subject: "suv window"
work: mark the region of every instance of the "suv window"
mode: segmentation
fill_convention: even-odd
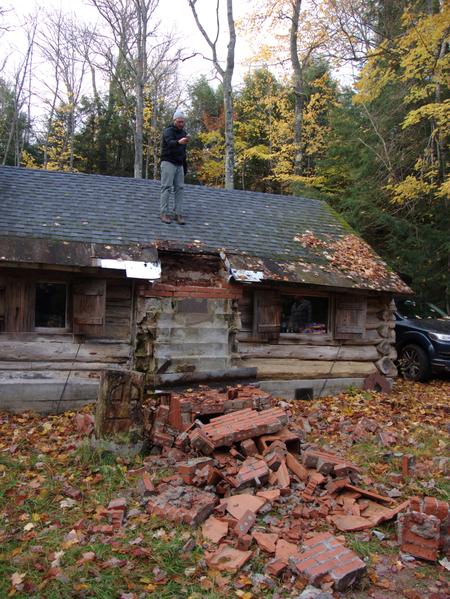
[[[399,313],[404,317],[412,319],[450,318],[443,310],[431,303],[426,302],[422,303],[411,299],[407,299],[403,300],[397,300],[396,304]]]

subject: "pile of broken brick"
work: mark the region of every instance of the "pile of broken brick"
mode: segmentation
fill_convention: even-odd
[[[197,393],[161,393],[147,416],[148,432],[152,445],[160,448],[160,456],[150,456],[148,465],[157,464],[163,455],[173,464],[176,473],[155,483],[145,471],[141,484],[148,512],[164,519],[194,526],[200,525],[205,544],[207,566],[218,570],[236,572],[257,553],[267,558],[265,575],[286,577],[299,576],[306,582],[318,586],[325,584],[341,592],[355,583],[366,572],[366,563],[345,545],[344,532],[360,531],[375,527],[380,523],[398,517],[400,549],[413,556],[435,561],[440,550],[448,551],[450,547],[450,520],[448,503],[429,498],[416,498],[401,503],[360,486],[365,477],[357,466],[336,455],[306,443],[308,423],[299,419],[299,429],[293,426],[287,404],[276,406],[273,397],[250,385],[218,391],[207,388]]]

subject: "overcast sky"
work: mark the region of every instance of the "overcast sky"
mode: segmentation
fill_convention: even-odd
[[[164,30],[177,32],[181,44],[185,48],[188,54],[198,52],[210,57],[209,48],[197,28],[189,6],[187,0],[160,0],[158,10],[159,17]],[[60,9],[64,12],[73,12],[83,21],[94,23],[101,20],[97,10],[86,0],[17,0],[13,3],[9,0],[3,0],[0,4],[12,10],[6,19],[12,24],[18,23],[14,13],[19,17],[34,12],[41,7],[46,10]],[[180,64],[180,77],[187,82],[202,74],[212,73],[211,64],[200,57],[196,57]],[[212,0],[197,0],[197,11],[204,26],[211,37],[215,37],[215,8],[216,2]],[[236,62],[234,82],[238,83],[248,69],[245,63],[250,51],[249,47],[238,34],[236,48]],[[5,45],[20,48],[23,43],[20,28],[14,27],[15,31],[11,31],[0,40],[1,55],[5,56],[7,52]],[[220,58],[225,59],[228,30],[227,28],[225,8],[226,2],[221,0],[223,16],[222,21],[223,34],[219,39]],[[247,8],[249,0],[235,1],[233,7],[235,20],[241,17]],[[14,60],[12,55],[8,65],[12,69]]]

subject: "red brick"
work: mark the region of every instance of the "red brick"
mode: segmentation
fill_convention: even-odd
[[[258,453],[258,450],[255,443],[252,439],[247,439],[243,441],[242,441],[240,445],[241,445],[241,449],[245,456],[249,457],[254,456]]]
[[[168,421],[170,409],[168,405],[160,405],[157,409],[154,418],[152,432],[162,432],[164,428]]]
[[[439,500],[429,497],[425,497],[423,507],[423,512],[429,515],[435,515],[438,519],[443,520],[448,516],[449,512],[449,506],[447,502]]]
[[[309,449],[302,453],[302,463],[308,468],[317,468],[317,470],[324,474],[330,474],[336,466],[345,466],[346,470],[344,471],[347,473],[351,471],[357,472],[361,471],[357,466],[334,454],[312,449]]]
[[[298,569],[300,574],[305,575],[311,583],[315,585],[319,583],[321,579],[323,579],[329,572],[329,564],[317,564],[305,570]]]
[[[248,457],[243,463],[238,473],[235,478],[236,486],[238,489],[248,486],[260,486],[264,484],[268,481],[269,473],[269,469],[266,463],[262,460],[252,457]]]
[[[113,510],[119,510],[123,511],[125,510],[127,505],[127,502],[126,498],[122,497],[111,500],[108,506],[108,511]]]
[[[287,565],[286,563],[280,560],[274,560],[270,562],[269,562],[266,567],[266,573],[273,576],[279,576],[286,569]]]
[[[415,461],[415,459],[413,455],[409,454],[406,454],[402,456],[402,474],[404,478],[410,477],[412,475],[412,471],[414,467]]]
[[[413,511],[418,511],[416,512],[422,511],[422,503],[420,498],[416,496],[414,496],[409,499],[410,510]]]
[[[318,534],[311,538],[304,541],[303,543],[304,547],[312,548],[325,541],[332,541],[338,543],[337,539],[330,533],[326,532],[323,532]]]
[[[417,557],[433,561],[436,561],[441,542],[440,535],[440,520],[434,516],[419,512],[412,511],[398,515],[398,523],[399,539],[401,550]]]
[[[168,485],[165,489],[156,496],[151,498],[147,505],[147,511],[168,520],[180,523],[185,523],[191,525],[197,525],[203,522],[213,511],[217,500],[216,496],[199,490],[194,487],[183,487],[182,492],[176,487]]]
[[[299,567],[298,569],[299,573],[308,571],[310,569],[318,565],[318,563],[314,558],[310,558],[303,561],[301,563],[301,571]],[[302,557],[303,559],[303,554]]]
[[[239,520],[236,525],[236,529],[239,535],[244,535],[251,529],[254,524],[256,520],[256,515],[252,510],[247,510],[243,516]]]
[[[213,465],[214,462],[212,458],[206,457],[201,457],[197,458],[193,458],[189,460],[177,464],[177,472],[182,476],[183,480],[186,484],[192,484],[193,479],[197,471],[209,465]]]
[[[354,584],[355,581],[361,577],[366,570],[366,564],[354,554],[355,558],[351,561],[332,569],[330,572],[330,576],[334,582],[334,588],[339,591],[343,591],[350,586]]]
[[[329,533],[321,533],[310,539],[304,543],[305,551],[299,555],[291,558],[290,562],[293,568],[300,574],[306,577],[311,583],[316,584],[320,582],[325,576],[330,576],[334,583],[336,590],[344,590],[358,578],[362,575],[366,568],[365,564],[358,557],[355,553],[342,545]]]
[[[351,551],[342,546],[327,551],[318,555],[316,559],[321,563],[327,562],[331,560],[340,559],[345,559],[346,555],[351,555]]]
[[[295,456],[288,452],[286,456],[286,464],[289,469],[298,478],[302,481],[306,481],[308,477],[308,472],[304,465],[297,460]]]
[[[167,446],[167,447],[171,447],[172,446],[174,442],[174,437],[171,435],[160,431],[156,431],[151,433],[151,439],[154,445],[162,447]]]
[[[417,543],[403,542],[401,546],[401,550],[406,553],[410,554],[416,557],[430,561],[436,561],[438,552],[437,548],[433,548],[425,547],[418,545]]]
[[[243,535],[238,535],[237,540],[237,549],[238,549],[242,551],[248,551],[251,545],[253,540],[251,536],[247,534],[241,534]]]
[[[214,418],[206,425],[201,428],[201,435],[197,430],[190,434],[191,445],[197,449],[203,450],[201,441],[207,439],[214,448],[224,446],[231,446],[233,443],[241,441],[257,436],[276,432],[285,426],[288,422],[288,418],[286,412],[280,408],[271,408],[260,412],[250,409],[244,409],[239,411]]]

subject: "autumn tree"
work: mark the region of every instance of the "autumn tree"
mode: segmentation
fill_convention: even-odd
[[[2,153],[0,159],[3,165],[10,163],[16,165],[20,164],[26,134],[30,126],[29,118],[28,120],[27,127],[23,127],[24,110],[27,102],[27,95],[30,102],[30,90],[26,88],[26,82],[31,76],[37,25],[37,15],[30,15],[26,22],[24,27],[26,36],[26,49],[17,66],[14,71],[12,84],[10,85],[5,81],[3,81],[5,95],[3,100],[5,104],[9,109],[9,113],[7,119],[3,118],[5,130],[4,135]]]
[[[373,125],[378,137],[377,150],[385,168],[384,189],[394,209],[419,219],[437,217],[436,225],[438,230],[448,221],[437,214],[448,215],[449,209],[450,186],[447,161],[448,125],[450,118],[450,92],[448,86],[450,67],[448,47],[448,36],[450,29],[450,8],[448,4],[428,3],[424,6],[408,7],[404,12],[401,19],[402,34],[393,40],[385,39],[369,57],[357,85],[358,92],[353,100],[369,114],[373,113],[373,108],[395,92],[395,100],[400,106],[401,113],[393,152],[386,149],[386,133],[376,121]],[[436,256],[446,256],[442,265],[449,263],[449,250],[447,242],[438,242],[432,253]],[[447,303],[450,303],[450,284],[447,273],[446,289]],[[447,266],[443,266],[444,274]]]
[[[133,79],[135,108],[134,147],[134,178],[142,178],[143,173],[145,89],[150,84],[152,76],[163,61],[175,62],[177,57],[168,58],[173,45],[170,37],[161,36],[159,32],[159,23],[156,19],[156,11],[159,0],[94,0],[90,0],[107,24],[119,55],[118,60],[126,63],[127,68]]]
[[[202,76],[188,87],[189,95],[189,106],[188,115],[189,129],[192,135],[189,154],[189,180],[193,182],[199,182],[205,185],[216,187],[223,187],[225,175],[225,128],[223,90],[222,86],[213,87],[207,80],[206,76]]]
[[[40,31],[37,43],[42,56],[53,72],[53,78],[40,79],[41,85],[48,90],[49,94],[46,99],[48,110],[45,137],[43,144],[43,167],[48,168],[50,138],[57,129],[58,140],[63,132],[61,127],[65,127],[63,147],[64,163],[69,170],[74,169],[74,139],[77,126],[78,110],[88,66],[86,55],[90,50],[82,51],[84,40],[82,31],[74,15],[67,15],[60,10],[45,14],[44,26]],[[54,123],[56,117],[58,122]]]
[[[211,60],[214,66],[216,72],[221,81],[223,89],[225,125],[225,189],[234,189],[234,142],[233,119],[233,94],[232,81],[234,69],[234,60],[236,40],[235,26],[233,15],[233,0],[226,0],[228,35],[227,54],[225,68],[221,63],[218,53],[218,41],[220,33],[220,18],[219,14],[220,4],[220,0],[216,0],[216,30],[214,38],[210,36],[204,27],[199,17],[196,6],[198,0],[188,0],[188,2],[198,28],[209,47],[211,52]]]

